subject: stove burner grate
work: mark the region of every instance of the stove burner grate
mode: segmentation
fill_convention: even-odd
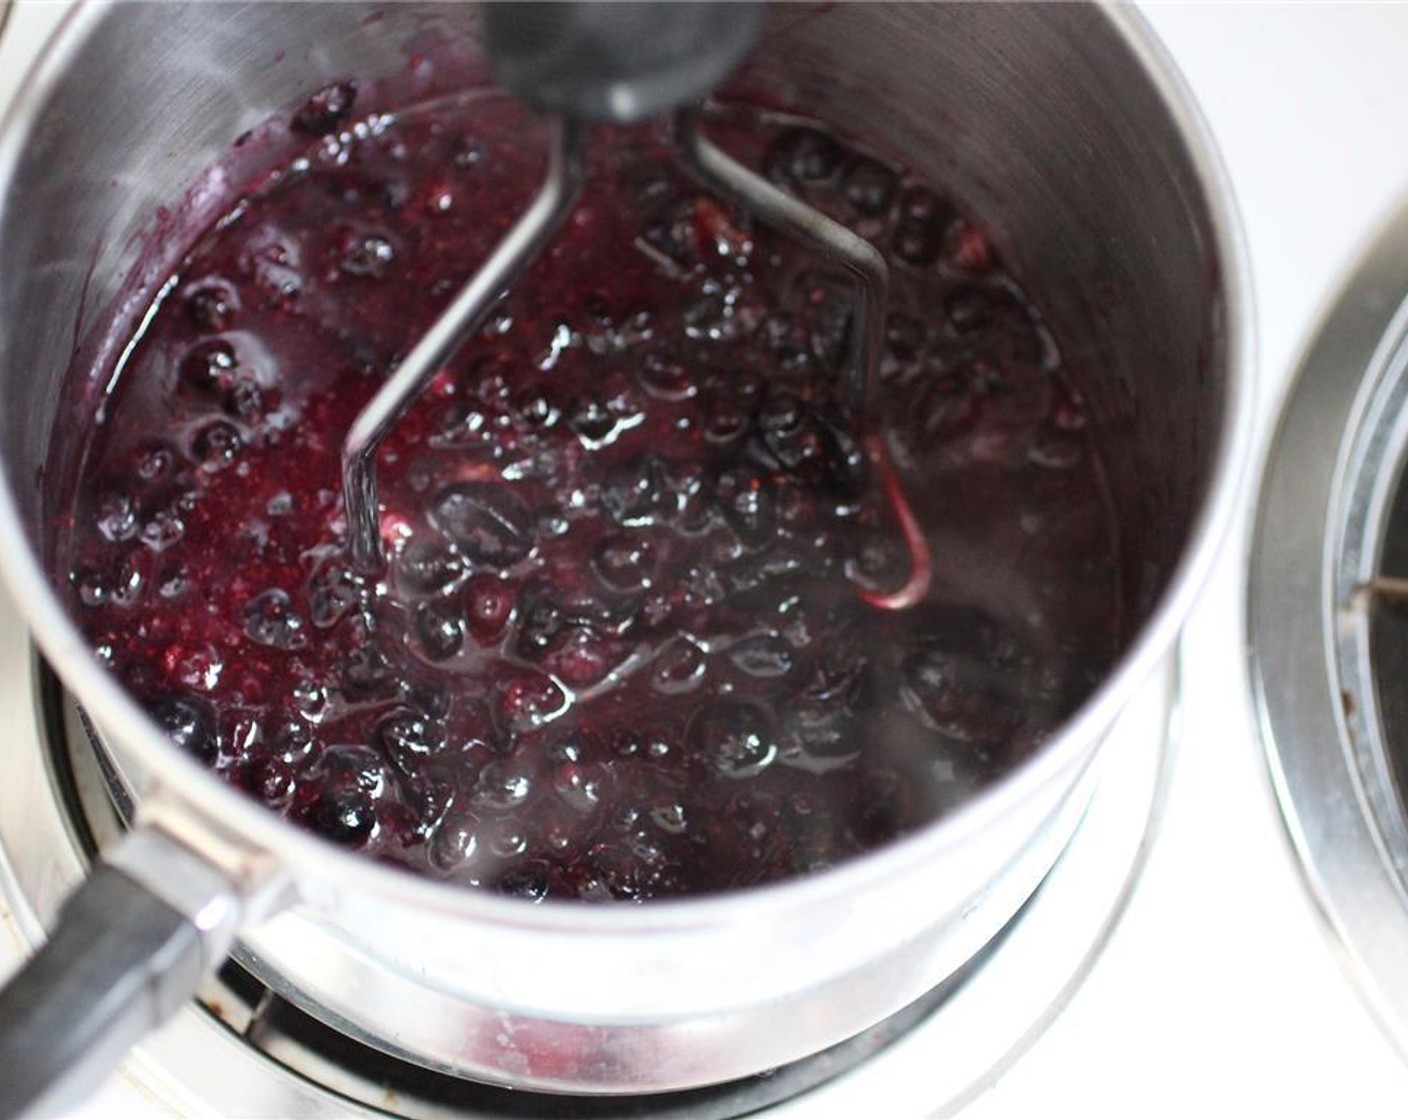
[[[1000,941],[1002,936],[954,977],[873,1028],[817,1054],[763,1074],[710,1087],[659,1094],[614,1097],[557,1095],[495,1086],[438,1073],[382,1053],[330,1027],[280,997],[237,962],[229,962],[218,977],[219,995],[208,991],[201,996],[204,1009],[273,1062],[298,1075],[313,1078],[322,1088],[364,1105],[406,1117],[472,1116],[477,1120],[521,1120],[549,1116],[566,1120],[734,1120],[801,1096],[854,1069],[900,1039],[938,1010],[969,973],[979,967]]]
[[[1408,965],[1401,948],[1408,939],[1408,638],[1408,281],[1408,210],[1407,206],[1391,218],[1363,254],[1307,351],[1283,411],[1264,474],[1248,579],[1248,629],[1250,665],[1265,751],[1287,829],[1302,863],[1305,881],[1352,979],[1395,1043],[1408,1054]]]

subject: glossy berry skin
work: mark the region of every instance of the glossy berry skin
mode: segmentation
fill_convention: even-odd
[[[537,176],[535,123],[495,98],[376,115],[376,87],[346,81],[318,92],[286,122],[307,149],[232,202],[228,220],[202,232],[135,344],[85,448],[71,525],[60,530],[61,577],[92,645],[179,747],[299,826],[367,856],[520,899],[627,900],[726,890],[817,871],[889,841],[950,809],[1027,756],[1096,683],[1119,647],[1118,552],[1085,403],[1047,326],[996,257],[997,241],[934,185],[815,126],[795,126],[743,107],[716,112],[708,127],[728,149],[889,251],[894,277],[877,409],[884,455],[912,501],[936,561],[930,599],[905,611],[871,606],[908,577],[905,541],[840,392],[851,316],[848,281],[694,188],[647,129],[606,132],[592,150],[592,181],[568,229],[392,431],[379,464],[388,570],[378,578],[354,571],[346,553],[337,453],[351,420],[528,199]]]
[[[218,745],[215,715],[208,702],[196,697],[178,694],[163,694],[148,700],[147,709],[162,729],[180,749],[207,764],[214,764],[218,754]]]

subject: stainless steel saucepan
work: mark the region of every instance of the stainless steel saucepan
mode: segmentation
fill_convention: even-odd
[[[636,906],[530,905],[411,877],[342,851],[268,813],[181,754],[96,660],[63,606],[48,559],[55,421],[75,347],[103,369],[102,323],[119,300],[142,300],[186,246],[154,240],[160,206],[179,198],[197,220],[221,202],[220,183],[192,178],[226,154],[236,138],[329,81],[351,75],[411,82],[410,54],[476,54],[476,8],[457,4],[133,4],[80,7],[48,46],[0,129],[0,561],[41,650],[90,715],[140,800],[136,824],[66,907],[48,945],[0,998],[0,1111],[37,1107],[92,1082],[138,1036],[187,1000],[200,976],[236,948],[284,993],[355,1036],[431,1068],[521,1087],[630,1094],[720,1082],[793,1060],[864,1029],[951,975],[1012,916],[1062,851],[1092,789],[1101,739],[1132,693],[1169,653],[1231,511],[1248,440],[1251,350],[1247,277],[1228,188],[1205,128],[1165,55],[1129,9],[1094,5],[776,5],[758,48],[729,90],[800,110],[907,158],[1003,231],[1003,251],[1062,330],[1067,363],[1090,376],[1089,405],[1112,457],[1109,484],[1124,529],[1122,591],[1131,644],[1103,686],[1031,760],[951,815],[884,849],[811,877],[730,895]]]

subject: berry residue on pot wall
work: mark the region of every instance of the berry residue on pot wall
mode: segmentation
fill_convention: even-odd
[[[592,148],[592,181],[569,227],[394,431],[379,459],[390,570],[381,582],[353,571],[346,552],[337,454],[351,419],[526,204],[543,169],[541,129],[510,102],[483,94],[359,117],[353,84],[324,89],[290,118],[307,151],[265,176],[196,242],[159,299],[91,426],[61,573],[92,646],[182,748],[274,810],[338,843],[427,874],[529,898],[633,899],[730,889],[827,867],[933,820],[1026,757],[1093,688],[1118,651],[1117,543],[1091,424],[1052,335],[975,222],[930,184],[809,124],[735,106],[712,112],[708,129],[722,145],[881,246],[894,270],[880,401],[887,451],[924,526],[936,567],[929,599],[908,611],[876,611],[860,593],[903,583],[908,553],[838,394],[852,303],[846,278],[692,188],[653,129],[604,132]]]

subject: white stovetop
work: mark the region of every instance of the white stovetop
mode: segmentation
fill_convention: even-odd
[[[1408,1072],[1349,984],[1299,882],[1269,791],[1247,701],[1241,628],[1245,524],[1227,548],[1187,632],[1186,728],[1166,823],[1133,903],[1103,960],[1052,1029],[971,1114],[977,1120],[1029,1117],[1062,1101],[1090,1116],[1402,1116],[1408,1106]],[[1264,441],[1303,345],[1359,244],[1408,191],[1408,5],[1145,4],[1147,16],[1178,62],[1212,126],[1237,194],[1253,265],[1260,334],[1259,428]]]
[[[1016,1120],[1055,1112],[1095,1117],[1225,1115],[1400,1117],[1408,1103],[1408,1065],[1391,1048],[1344,975],[1303,891],[1269,793],[1246,696],[1241,629],[1244,531],[1229,546],[1187,631],[1186,729],[1164,829],[1128,913],[1100,963],[1061,1017],[1022,1060],[964,1113],[965,1120]],[[1144,4],[1203,107],[1223,152],[1243,213],[1257,289],[1261,359],[1260,429],[1265,434],[1308,332],[1356,247],[1408,188],[1408,6],[1208,4]],[[165,1114],[119,1078],[83,1111],[86,1117]],[[8,34],[30,39],[58,5],[21,3]],[[18,80],[13,53],[0,52],[0,102]]]

